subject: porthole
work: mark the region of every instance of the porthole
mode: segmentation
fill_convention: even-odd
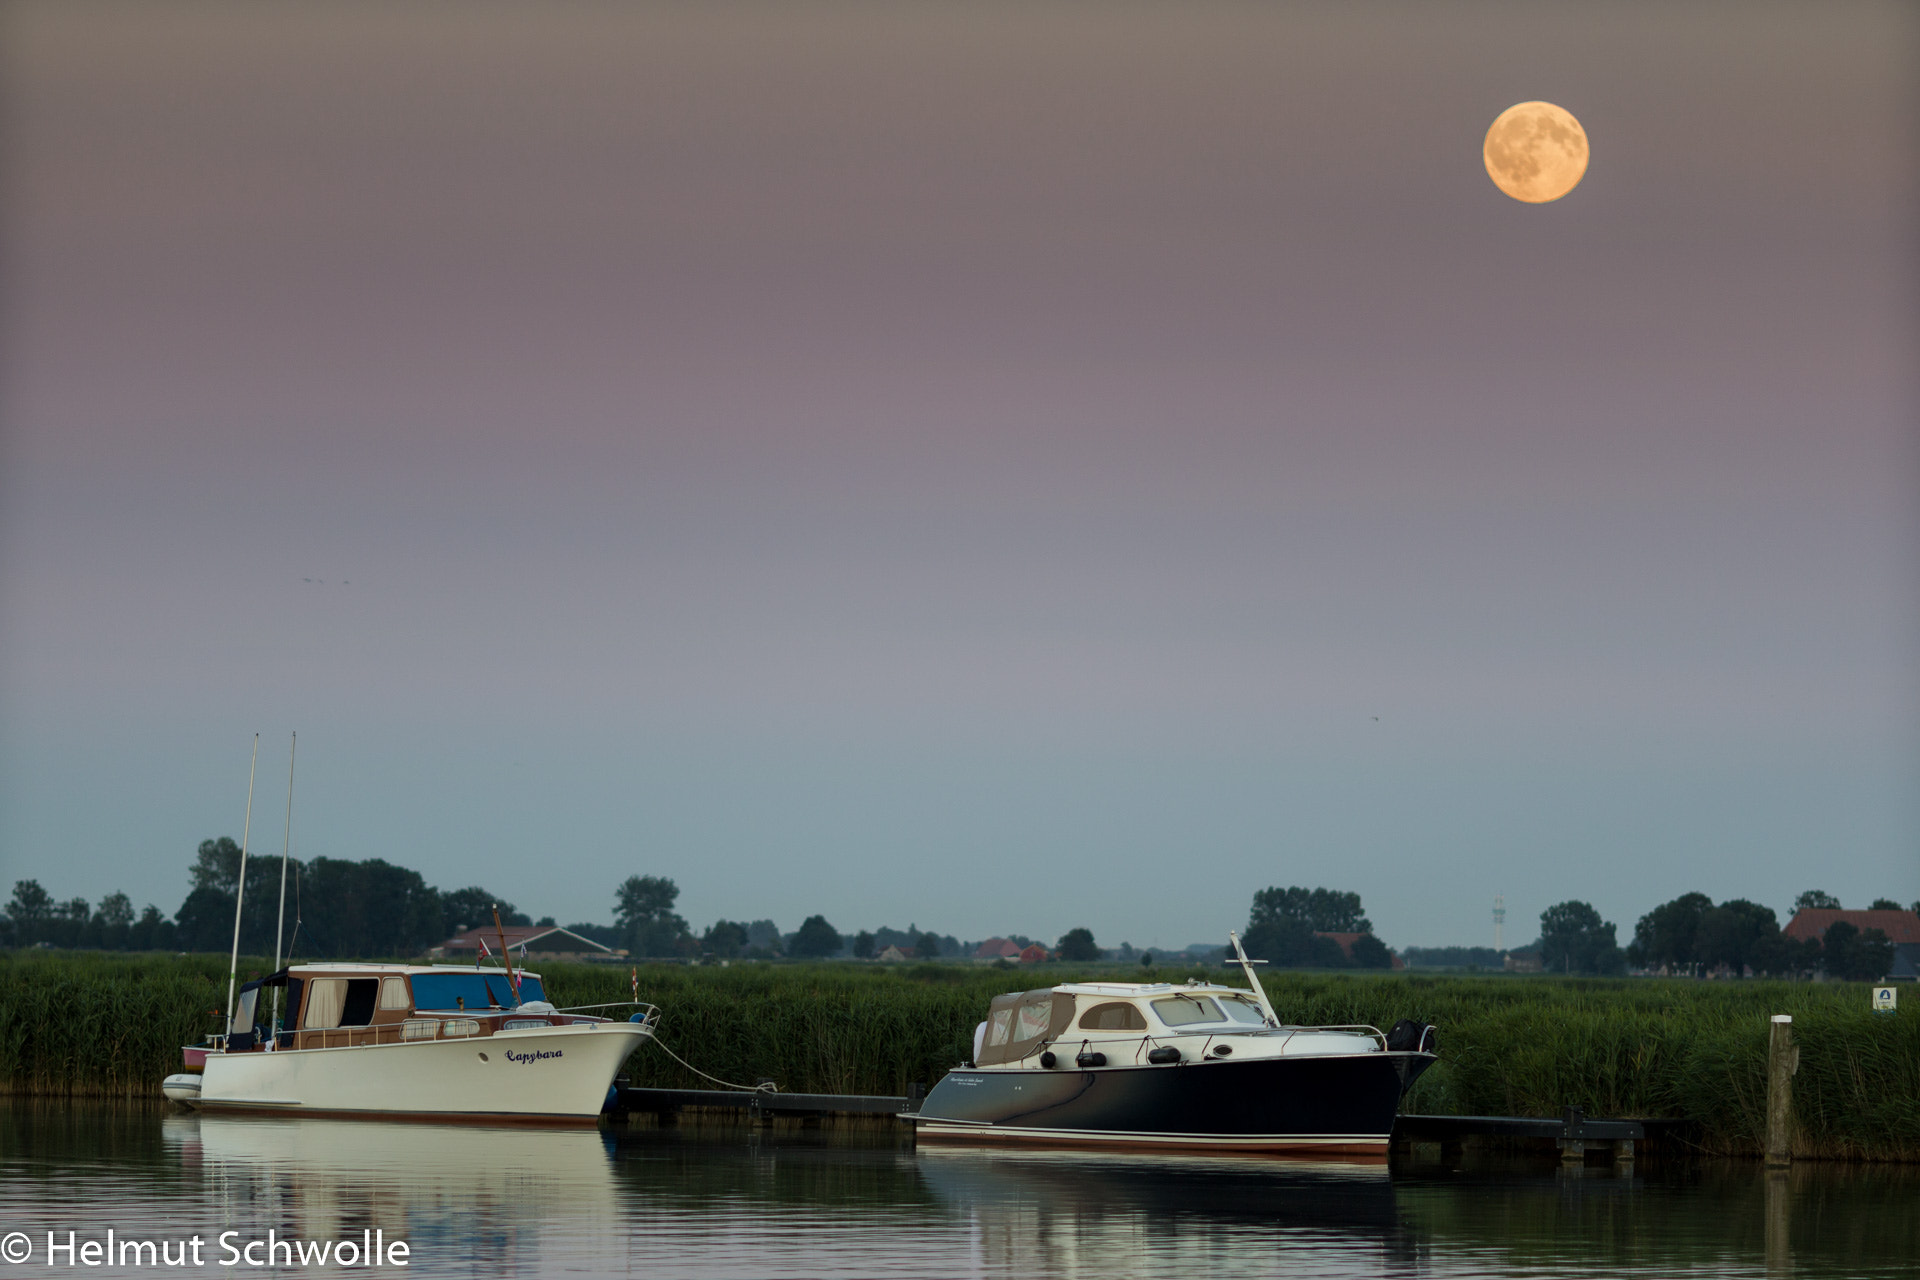
[[[478,1055],[479,1060],[484,1063],[491,1061],[485,1052],[480,1052]]]

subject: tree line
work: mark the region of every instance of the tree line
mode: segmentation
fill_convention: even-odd
[[[1739,898],[1718,903],[1701,893],[1690,893],[1654,908],[1638,921],[1633,940],[1623,949],[1616,941],[1616,926],[1585,901],[1571,900],[1552,905],[1541,913],[1539,939],[1516,951],[1538,953],[1544,972],[1603,976],[1623,974],[1630,968],[1674,974],[1722,973],[1805,978],[1819,971],[1844,980],[1871,981],[1889,972],[1894,945],[1883,931],[1836,920],[1818,938],[1796,939],[1786,935],[1772,909]],[[1387,967],[1392,954],[1372,933],[1358,894],[1333,890],[1271,887],[1255,894],[1243,944],[1250,956],[1293,967]],[[1490,948],[1443,948],[1423,951],[1497,968],[1505,959]],[[1822,891],[1809,889],[1795,900],[1794,910],[1841,909],[1840,900]],[[1920,900],[1908,907],[1881,897],[1868,909],[1920,911]],[[1362,933],[1345,952],[1328,933]]]
[[[418,953],[464,927],[490,922],[497,902],[503,924],[531,924],[527,915],[479,885],[445,892],[427,884],[418,872],[377,859],[358,861],[324,858],[287,861],[282,953],[327,958]],[[56,903],[35,880],[17,881],[0,927],[0,943],[17,946],[95,947],[113,950],[225,951],[231,945],[242,852],[229,837],[202,841],[189,870],[190,892],[170,920],[152,903],[135,919],[125,893],[110,894],[93,910],[84,898]],[[249,955],[272,955],[279,921],[283,869],[279,857],[248,860],[239,947]]]
[[[1536,951],[1547,973],[1609,975],[1633,968],[1673,974],[1723,973],[1804,976],[1820,970],[1839,978],[1870,980],[1888,972],[1894,948],[1884,932],[1837,920],[1818,938],[1788,938],[1771,909],[1740,898],[1715,904],[1707,895],[1689,892],[1642,915],[1627,947],[1618,946],[1615,927],[1586,902],[1569,899],[1541,912],[1539,939],[1517,951]],[[287,863],[282,954],[317,958],[416,955],[467,929],[490,924],[497,904],[503,925],[556,924],[550,916],[537,921],[480,885],[440,891],[416,871],[375,858],[358,861],[322,858]],[[564,927],[612,949],[648,958],[873,958],[892,948],[911,958],[928,960],[966,955],[973,945],[914,925],[841,933],[820,913],[808,917],[790,934],[770,920],[718,920],[697,934],[675,909],[680,890],[671,878],[637,874],[618,884],[611,900],[613,924],[578,922]],[[231,942],[242,853],[229,837],[202,841],[189,869],[190,891],[171,920],[152,903],[136,914],[126,893],[110,893],[95,906],[82,897],[58,902],[35,880],[18,881],[0,922],[0,945],[123,950],[225,951]],[[1242,944],[1250,957],[1294,968],[1388,969],[1395,958],[1368,921],[1358,892],[1273,886],[1254,893]],[[248,859],[240,949],[252,955],[272,955],[282,886],[281,860]],[[1062,935],[1049,951],[1058,958],[1082,963],[1107,957],[1090,930],[1079,926]],[[1812,889],[1796,898],[1794,910],[1841,907],[1834,896]],[[1138,953],[1123,943],[1114,956],[1132,960]],[[1906,909],[1882,897],[1870,909]],[[1007,935],[1022,948],[1034,942],[1023,935]]]

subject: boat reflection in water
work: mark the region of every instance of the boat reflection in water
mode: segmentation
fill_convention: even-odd
[[[1300,1274],[1359,1274],[1418,1261],[1422,1247],[1402,1223],[1386,1161],[1277,1160],[1271,1157],[1023,1151],[922,1147],[917,1154],[917,1175],[942,1207],[970,1219],[979,1271],[1017,1274],[1037,1256],[1050,1258],[1059,1274],[1129,1274],[1160,1264],[1183,1272],[1199,1264],[1242,1272],[1271,1270],[1278,1249],[1285,1250]]]
[[[608,1141],[595,1129],[505,1127],[320,1118],[175,1114],[163,1119],[163,1142],[184,1167],[197,1169],[211,1196],[255,1223],[255,1236],[274,1225],[281,1236],[309,1240],[359,1239],[364,1230],[407,1242],[416,1264],[486,1257],[492,1270],[519,1257],[531,1266],[563,1250],[566,1238],[617,1230],[618,1216]]]

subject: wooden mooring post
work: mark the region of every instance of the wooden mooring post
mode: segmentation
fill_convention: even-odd
[[[1765,1165],[1770,1168],[1782,1168],[1791,1165],[1793,1141],[1792,1079],[1797,1071],[1799,1052],[1793,1040],[1791,1015],[1774,1015],[1771,1020],[1768,1065],[1768,1087]]]

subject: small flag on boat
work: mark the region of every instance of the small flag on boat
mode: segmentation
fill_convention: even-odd
[[[479,967],[480,960],[487,958],[491,958],[492,954],[483,937],[478,939],[479,950],[476,960],[476,967]]]

